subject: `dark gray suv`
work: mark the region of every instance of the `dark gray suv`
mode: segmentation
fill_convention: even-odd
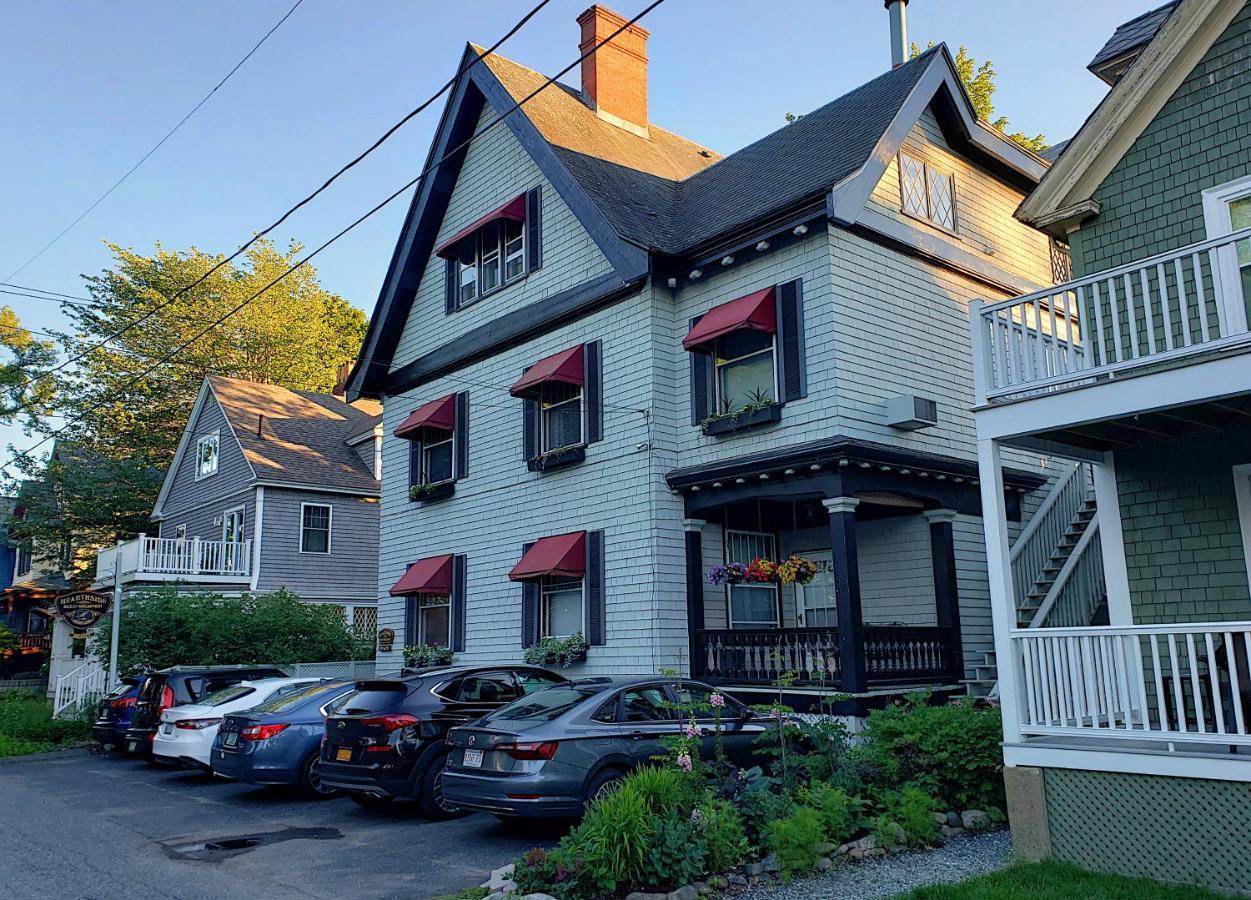
[[[513,702],[467,726],[452,729],[447,738],[449,753],[442,786],[447,800],[459,807],[490,812],[503,817],[568,817],[581,815],[587,803],[613,787],[625,774],[665,753],[664,737],[677,734],[689,723],[689,715],[678,711],[677,706],[697,706],[696,720],[704,734],[701,755],[710,760],[715,752],[715,720],[710,698],[718,691],[709,685],[684,679],[646,677],[621,680],[589,679],[556,686]],[[753,764],[753,742],[769,725],[746,707],[724,694],[721,721],[724,746],[731,762],[743,767]]]

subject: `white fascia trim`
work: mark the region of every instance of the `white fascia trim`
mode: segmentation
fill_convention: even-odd
[[[258,586],[262,554],[261,550],[263,537],[264,507],[264,487],[258,485],[255,489],[255,494],[253,536],[253,556],[250,589],[255,592]]]
[[[1097,750],[1034,746],[1026,744],[1004,744],[1005,765],[1011,767],[1021,766],[1221,780],[1236,782],[1251,782],[1251,757],[1204,755],[1185,755],[1160,751]]]
[[[258,480],[254,486],[278,488],[282,489],[324,493],[342,494],[361,497],[380,497],[380,490],[365,491],[357,489],[302,483],[268,480]]]
[[[200,414],[211,388],[206,377],[202,384],[179,442],[176,452],[163,480],[151,517],[158,520],[164,516],[163,506],[168,497],[174,478],[185,455],[193,432],[193,426]]]

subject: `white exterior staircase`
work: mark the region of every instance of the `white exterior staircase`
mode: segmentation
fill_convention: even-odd
[[[93,702],[107,692],[107,669],[97,660],[92,659],[56,678],[53,694],[53,717],[60,717],[63,713],[71,715],[78,711],[84,703]]]

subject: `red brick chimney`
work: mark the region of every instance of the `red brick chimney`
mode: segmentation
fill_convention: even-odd
[[[581,62],[582,91],[602,119],[642,136],[647,136],[647,58],[646,45],[649,31],[634,23]],[[597,4],[591,6],[576,19],[581,28],[580,53],[585,54],[625,25],[628,20],[603,6]]]

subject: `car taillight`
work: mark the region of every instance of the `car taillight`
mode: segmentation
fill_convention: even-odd
[[[421,720],[413,715],[405,713],[395,713],[366,718],[361,721],[361,725],[372,726],[379,726],[388,732],[394,731],[418,724]]]
[[[116,709],[128,708],[134,706],[137,698],[131,697],[125,697],[111,701],[110,706],[111,708]]]
[[[174,724],[176,728],[186,730],[202,730],[209,727],[220,724],[222,718],[208,718],[204,719],[187,719],[176,721]]]
[[[289,727],[289,723],[273,723],[275,724],[252,725],[241,730],[240,735],[241,739],[256,741],[269,739],[280,732]]]
[[[548,742],[535,742],[497,745],[494,749],[505,753],[514,759],[523,760],[551,760],[557,751],[559,744],[553,740]]]
[[[162,711],[175,706],[175,697],[173,689],[167,683],[163,688],[158,711]]]

